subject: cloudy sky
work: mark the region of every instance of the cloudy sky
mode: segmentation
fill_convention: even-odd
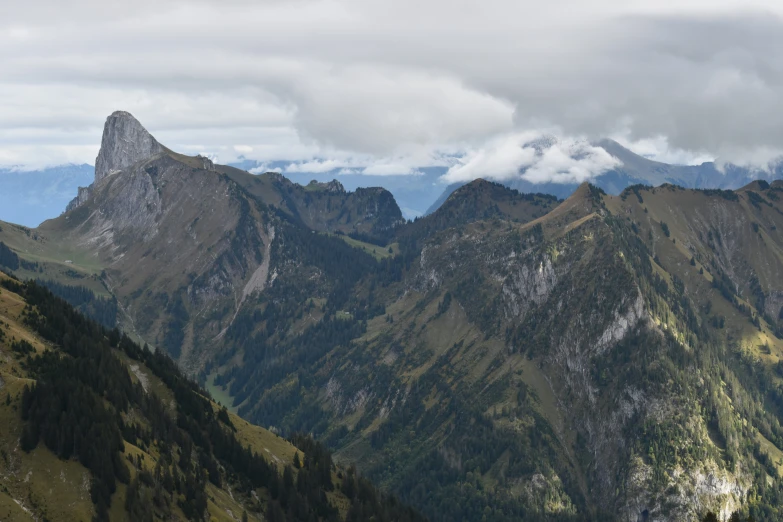
[[[291,169],[377,174],[415,174],[427,166],[450,166],[444,182],[491,174],[498,178],[512,176],[524,165],[534,180],[582,180],[612,166],[616,160],[589,142],[610,136],[638,152],[663,161],[693,163],[714,159],[761,166],[783,151],[783,2],[676,0],[637,1],[417,0],[358,0],[50,1],[0,2],[0,165],[42,166],[70,162],[94,163],[104,118],[117,108],[132,112],[159,140],[184,153],[211,153],[224,163],[242,156],[263,161],[286,160],[298,162]],[[557,135],[558,142],[533,158],[528,144],[547,140]]]

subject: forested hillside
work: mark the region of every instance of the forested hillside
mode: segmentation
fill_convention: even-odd
[[[7,430],[0,439],[3,458],[0,466],[4,481],[0,509],[3,519],[92,520],[362,520],[423,520],[417,513],[378,491],[354,470],[335,468],[329,450],[309,437],[294,435],[289,443],[266,431],[252,426],[212,402],[196,384],[185,378],[167,355],[137,345],[116,330],[107,330],[76,312],[71,306],[34,282],[22,283],[0,274],[0,345],[4,359],[0,368],[0,384],[6,398],[0,407]]]

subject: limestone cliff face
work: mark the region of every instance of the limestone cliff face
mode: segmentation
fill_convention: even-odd
[[[95,183],[86,199],[78,208],[47,224],[56,233],[94,256],[104,268],[103,280],[121,305],[125,328],[175,355],[186,369],[197,366],[202,350],[227,326],[248,294],[264,289],[270,272],[270,251],[275,229],[270,216],[232,182],[214,171],[211,161],[205,158],[185,158],[185,164],[173,154],[159,154],[128,167]]]
[[[108,175],[131,166],[140,161],[160,153],[166,150],[130,113],[122,111],[116,111],[107,118],[104,128],[101,146],[95,165],[95,183],[99,182]]]
[[[86,187],[78,187],[78,191],[77,196],[66,206],[65,212],[73,210],[84,204],[91,195],[92,193],[93,186],[92,184]]]
[[[65,212],[71,211],[85,204],[93,192],[93,187],[111,174],[120,171],[166,150],[130,113],[123,111],[116,111],[109,116],[105,122],[101,145],[95,164],[95,174],[94,183],[87,187],[79,187],[77,196],[67,205]],[[212,161],[203,157],[204,169],[213,170]]]
[[[274,279],[275,269],[272,263],[272,242],[285,242],[286,228],[279,224],[276,213],[282,210],[292,218],[288,228],[306,227],[310,231],[387,235],[404,220],[391,194],[382,189],[363,189],[348,193],[338,181],[302,187],[279,175],[259,176],[214,163],[209,157],[180,155],[163,146],[128,112],[117,111],[107,118],[96,164],[94,184],[82,189],[61,218],[46,224],[46,232],[65,239],[75,247],[88,253],[103,268],[102,281],[119,302],[124,327],[157,346],[165,348],[186,368],[196,370],[237,317],[238,312],[251,294],[263,292]]]
[[[94,184],[81,189],[62,217],[47,224],[51,232],[88,253],[104,267],[103,282],[120,303],[123,326],[153,344],[164,347],[186,367],[199,357],[198,348],[212,339],[226,326],[248,292],[261,290],[266,283],[274,228],[269,224],[270,216],[233,182],[221,174],[210,159],[202,156],[188,157],[174,153],[162,145],[128,112],[115,112],[107,118],[96,166]],[[211,318],[196,321],[205,315]]]
[[[257,176],[249,176],[241,171],[230,171],[226,173],[249,192],[265,204],[276,207],[307,228],[320,232],[335,233],[357,236],[377,242],[383,242],[389,239],[394,232],[406,222],[392,194],[381,187],[359,188],[349,193],[338,180],[322,183],[312,180],[306,187],[295,183],[278,173],[267,173]]]
[[[695,519],[706,506],[726,517],[740,507],[752,484],[747,456],[737,466],[727,465],[708,435],[708,425],[697,402],[685,398],[703,396],[705,386],[694,370],[676,371],[678,358],[694,352],[696,337],[677,334],[688,328],[686,320],[676,319],[680,306],[687,291],[678,283],[659,296],[649,254],[623,220],[608,215],[588,186],[534,225],[484,221],[434,234],[426,242],[406,281],[400,300],[385,306],[394,316],[383,336],[362,338],[373,343],[367,353],[377,357],[376,366],[397,371],[398,380],[357,381],[353,376],[371,371],[357,366],[362,357],[354,353],[332,366],[322,390],[327,407],[339,418],[366,417],[357,424],[411,418],[406,436],[415,436],[438,415],[439,408],[453,398],[451,389],[430,390],[429,383],[443,381],[467,391],[473,378],[479,384],[466,395],[466,401],[481,403],[481,412],[518,408],[509,415],[489,413],[495,430],[510,428],[505,441],[524,440],[526,427],[532,422],[540,429],[544,422],[527,420],[520,388],[528,387],[542,400],[537,409],[545,417],[560,460],[549,461],[552,469],[542,475],[511,474],[513,456],[502,477],[505,483],[536,492],[562,481],[565,493],[556,487],[545,496],[563,499],[556,511],[567,512],[584,497],[586,520],[667,521]],[[441,432],[449,434],[436,449],[456,470],[470,457],[465,444],[453,442],[461,435],[444,411]],[[355,438],[340,449],[373,472],[374,454],[357,455]],[[418,382],[427,382],[422,418],[416,419]],[[369,441],[375,451],[388,447],[377,434]],[[516,381],[513,385],[492,400],[490,390]],[[426,448],[433,429],[416,442]],[[698,457],[688,453],[690,448],[700,448]],[[481,363],[495,351],[493,363]],[[397,347],[390,339],[405,339]],[[658,429],[668,434],[658,440]]]

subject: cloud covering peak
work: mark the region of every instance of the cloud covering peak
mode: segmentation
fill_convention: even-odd
[[[470,151],[464,156],[441,177],[446,183],[466,182],[480,177],[503,181],[522,179],[535,184],[546,183],[580,183],[591,179],[621,165],[620,161],[601,147],[590,144],[587,140],[570,138],[557,139],[550,135],[530,133],[518,133],[497,138],[479,149]]]

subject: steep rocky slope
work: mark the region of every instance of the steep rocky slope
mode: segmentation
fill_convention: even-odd
[[[286,249],[302,244],[304,232],[340,233],[373,240],[390,236],[403,220],[391,194],[382,189],[363,189],[348,193],[338,184],[298,186],[272,174],[259,176],[212,163],[208,158],[180,156],[161,145],[129,113],[116,112],[107,119],[94,184],[82,191],[66,213],[32,231],[7,224],[0,232],[0,238],[25,257],[40,263],[37,269],[58,282],[82,285],[88,280],[92,291],[106,291],[116,298],[121,312],[118,321],[135,337],[164,348],[190,370],[199,368],[233,322],[247,297],[264,290],[283,271],[272,266],[272,256],[306,265],[320,260],[293,259]],[[338,238],[331,238],[334,253],[351,248]],[[19,276],[34,275],[23,270]]]
[[[105,124],[102,139],[102,145],[95,163],[95,181],[99,182],[104,178],[114,173],[119,172],[141,161],[161,153],[166,150],[139,122],[128,113],[123,111],[117,111],[109,116]]]
[[[231,178],[253,195],[268,205],[279,209],[291,218],[310,229],[322,232],[337,232],[376,242],[385,242],[404,221],[400,210],[390,192],[382,188],[359,188],[349,194],[337,180],[326,183],[311,182],[305,187],[292,182],[280,174],[272,172],[257,176],[253,176],[234,168],[228,173]]]
[[[223,175],[182,161],[172,154],[162,153],[96,181],[89,199],[77,208],[56,219],[44,223],[37,231],[44,237],[55,237],[88,253],[104,268],[102,281],[123,306],[123,317],[129,330],[157,345],[165,346],[173,355],[187,361],[198,344],[217,336],[248,294],[264,288],[270,277],[269,258],[276,231],[276,217]],[[190,317],[204,319],[197,326]]]

